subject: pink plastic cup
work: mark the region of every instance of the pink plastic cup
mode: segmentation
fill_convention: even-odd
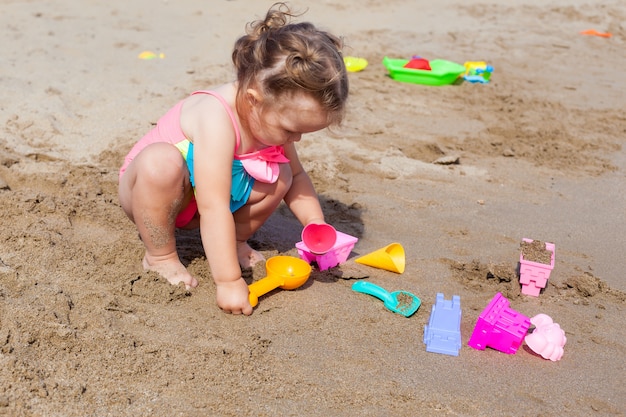
[[[332,249],[336,242],[337,238],[337,233],[334,227],[328,224],[315,224],[311,223],[304,227],[301,237],[303,242],[311,253],[318,254],[323,254]]]

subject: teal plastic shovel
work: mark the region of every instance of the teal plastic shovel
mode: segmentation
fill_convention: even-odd
[[[365,281],[356,281],[352,286],[352,290],[379,298],[384,302],[384,306],[391,311],[402,315],[408,317],[415,313],[421,305],[421,301],[418,297],[411,293],[406,291],[401,291],[389,292],[381,287],[372,283]]]

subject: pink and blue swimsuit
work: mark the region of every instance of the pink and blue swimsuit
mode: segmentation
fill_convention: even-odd
[[[231,212],[234,212],[246,204],[252,190],[255,180],[267,183],[273,183],[277,180],[279,173],[279,164],[290,162],[284,155],[284,150],[282,146],[272,146],[255,152],[241,155],[234,154],[232,169],[232,178],[230,208]],[[132,160],[146,147],[151,144],[161,142],[171,143],[179,149],[189,169],[190,181],[195,193],[196,180],[194,174],[194,147],[192,142],[187,139],[180,125],[180,114],[184,100],[181,100],[162,117],[158,120],[157,125],[138,142],[133,147],[126,157],[119,174],[120,179]],[[239,127],[231,108],[222,96],[212,91],[206,90],[200,90],[191,94],[207,94],[216,98],[222,103],[230,118],[236,134],[236,142],[235,153],[240,145],[241,139]],[[179,214],[176,220],[176,227],[183,227],[191,221],[197,212],[197,204],[194,197],[187,206]]]

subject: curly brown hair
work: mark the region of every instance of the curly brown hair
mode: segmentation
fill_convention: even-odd
[[[237,74],[238,87],[237,100],[238,111],[246,113],[245,93],[250,86],[260,89],[264,95],[277,100],[285,94],[300,92],[311,94],[328,113],[329,124],[339,124],[343,118],[349,89],[348,77],[341,50],[343,44],[340,38],[318,29],[310,22],[290,23],[290,19],[299,15],[294,14],[285,3],[275,3],[267,13],[265,19],[252,22],[247,25],[246,35],[239,38],[235,43],[232,58]]]

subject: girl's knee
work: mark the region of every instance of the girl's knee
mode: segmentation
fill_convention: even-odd
[[[165,186],[179,185],[185,177],[185,162],[179,150],[171,144],[165,143],[155,143],[145,148],[135,159],[137,174],[144,181],[155,184],[161,184]]]

